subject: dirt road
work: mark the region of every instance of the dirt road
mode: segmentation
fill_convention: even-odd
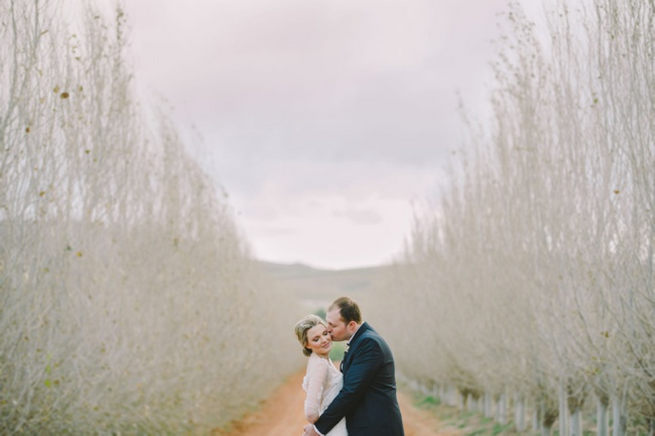
[[[269,399],[264,402],[260,410],[233,424],[229,432],[213,431],[212,436],[301,436],[303,428],[306,422],[303,412],[304,392],[301,387],[304,372],[300,372],[290,377],[277,389],[273,393]],[[439,431],[440,423],[431,415],[427,412],[413,407],[410,399],[400,392],[398,398],[403,418],[406,436],[457,436],[461,433],[445,430]]]

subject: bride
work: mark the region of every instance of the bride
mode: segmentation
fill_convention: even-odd
[[[332,346],[332,338],[328,332],[326,322],[316,315],[307,315],[295,325],[295,332],[303,348],[303,352],[308,358],[306,373],[302,386],[306,393],[304,407],[305,415],[308,421],[313,424],[329,405],[341,390],[343,382],[342,375],[329,358],[329,353]],[[347,436],[345,417],[325,436]]]

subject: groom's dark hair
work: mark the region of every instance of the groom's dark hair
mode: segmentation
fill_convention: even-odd
[[[340,297],[333,302],[330,306],[329,310],[332,310],[336,308],[340,309],[340,315],[343,320],[347,325],[350,321],[354,321],[358,324],[361,323],[361,313],[357,303],[348,297]]]

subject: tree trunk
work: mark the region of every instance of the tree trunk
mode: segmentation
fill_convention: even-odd
[[[523,432],[525,429],[525,402],[522,396],[518,395],[515,399],[515,425],[518,432]]]
[[[558,394],[559,414],[559,436],[569,436],[568,419],[568,409],[567,396],[566,391],[563,385],[560,385]]]
[[[438,397],[441,401],[445,403],[446,399],[446,389],[445,391],[444,385],[439,385],[438,388]]]
[[[489,393],[485,392],[484,397],[484,416],[488,418],[489,418],[493,417],[492,406],[493,400],[492,402],[492,397]]]
[[[440,395],[440,389],[439,385],[435,383],[435,384],[432,389],[432,394],[434,398],[438,400],[442,400],[441,396]]]
[[[626,429],[626,419],[622,402],[618,395],[613,394],[611,398],[612,412],[612,436],[624,436]]]
[[[451,392],[452,402],[454,407],[458,408],[459,410],[463,410],[464,406],[464,399],[460,392],[457,388],[453,386]]]
[[[597,436],[609,436],[608,413],[608,405],[599,398],[597,398]]]
[[[470,412],[474,411],[476,406],[475,407],[474,401],[475,401],[472,395],[470,394],[468,394],[466,400],[466,409],[469,413]]]
[[[507,422],[507,395],[503,393],[500,396],[497,402],[496,411],[496,421],[504,426]]]
[[[581,409],[578,409],[571,413],[570,428],[570,436],[582,436],[582,418]]]

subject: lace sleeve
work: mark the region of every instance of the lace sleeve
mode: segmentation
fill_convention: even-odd
[[[327,375],[328,368],[320,358],[310,357],[307,368],[307,383],[306,396],[304,406],[305,416],[310,423],[314,423],[318,419],[320,412],[320,408],[323,392],[324,385]]]

